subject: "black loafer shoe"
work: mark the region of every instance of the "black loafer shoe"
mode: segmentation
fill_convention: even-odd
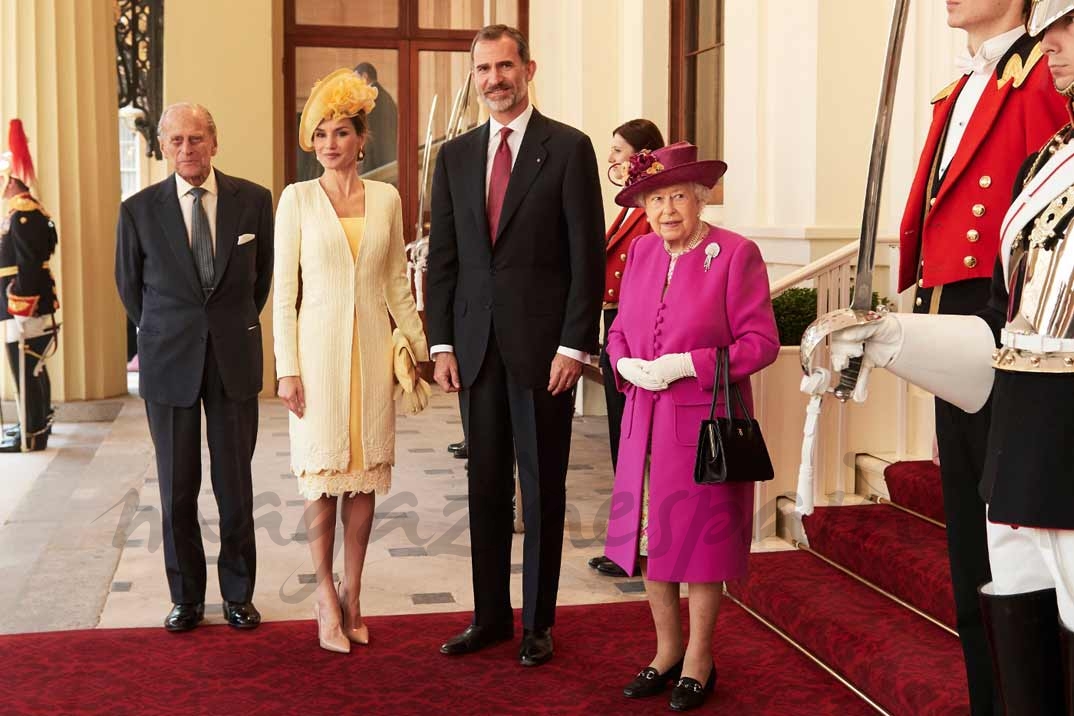
[[[519,654],[519,661],[524,666],[538,666],[550,660],[553,654],[553,643],[550,628],[538,630],[524,630],[524,632]]]
[[[440,647],[440,653],[451,656],[473,653],[492,645],[513,639],[513,626],[509,625],[503,626],[486,626],[470,625],[461,633],[451,638]]]
[[[614,562],[609,560],[605,563],[601,564],[596,567],[596,571],[600,574],[611,577],[623,578],[628,576],[626,572]]]
[[[193,630],[202,621],[204,614],[204,603],[180,603],[175,605],[164,621],[164,628],[170,632],[181,632]]]
[[[668,684],[679,679],[684,662],[681,660],[666,672],[661,675],[654,667],[647,667],[641,670],[630,684],[623,689],[623,695],[628,698],[642,698],[654,696],[665,690]]]
[[[251,602],[232,602],[224,600],[223,609],[224,616],[230,626],[240,629],[249,629],[256,628],[261,622],[261,615]]]
[[[671,710],[681,712],[696,709],[704,704],[707,694],[714,690],[716,678],[716,670],[714,665],[712,670],[704,685],[689,676],[680,678],[673,689],[669,703]]]
[[[466,447],[466,441],[465,440],[449,444],[447,448],[449,452],[453,453],[457,451]]]
[[[465,460],[469,458],[468,448],[465,444],[463,447],[459,449],[452,452],[453,457],[457,459],[463,459]]]

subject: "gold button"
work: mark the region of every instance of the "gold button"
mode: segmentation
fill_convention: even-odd
[[[964,265],[968,268],[972,268],[976,267],[977,263],[977,259],[972,256],[966,256],[963,260]]]
[[[937,199],[934,197],[930,199],[929,204],[930,207],[934,205],[935,205]]]
[[[915,305],[917,306],[921,306],[922,304],[922,298],[918,297],[915,300]]]
[[[20,224],[24,224],[28,223],[28,218],[26,217],[20,217]]]
[[[978,230],[972,229],[966,232],[966,236],[967,240],[971,243],[976,243],[979,239],[980,236]]]
[[[609,296],[614,296],[615,294],[615,290],[613,289],[608,289],[608,292]]]
[[[923,279],[919,279],[917,282],[917,286],[923,288]]]
[[[619,257],[620,259],[620,260],[624,261],[627,259],[627,255],[625,253],[621,253]]]
[[[622,277],[622,273],[618,271],[617,270],[614,274],[615,278],[620,278]]]
[[[974,216],[979,217],[983,216],[985,213],[985,206],[982,204],[975,204],[972,208],[972,212]]]
[[[979,182],[979,186],[982,188],[989,188],[992,182],[991,177],[986,175],[980,177]]]

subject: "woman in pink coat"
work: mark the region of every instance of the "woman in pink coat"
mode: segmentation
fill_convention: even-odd
[[[699,486],[692,479],[699,424],[708,416],[714,381],[716,348],[729,346],[731,375],[752,410],[749,376],[775,361],[779,346],[765,265],[756,245],[740,235],[708,225],[699,218],[709,192],[727,168],[721,161],[696,161],[697,147],[682,142],[629,159],[626,185],[616,198],[617,205],[644,207],[654,232],[636,239],[628,254],[619,313],[609,332],[607,349],[619,386],[627,395],[605,553],[629,574],[640,560],[657,636],[657,655],[623,691],[630,698],[656,695],[677,678],[669,705],[678,712],[700,706],[716,682],[711,646],[723,581],[745,574],[752,533],[753,483]],[[679,588],[682,581],[689,584],[689,643],[683,643],[679,613]]]

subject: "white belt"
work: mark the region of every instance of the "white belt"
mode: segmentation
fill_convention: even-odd
[[[1067,339],[1009,331],[1005,327],[1001,332],[1001,342],[1004,347],[1040,354],[1055,353],[1074,353],[1074,339]]]

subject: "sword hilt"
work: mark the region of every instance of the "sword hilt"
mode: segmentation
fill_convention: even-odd
[[[850,359],[848,365],[840,374],[840,382],[833,392],[835,397],[842,402],[850,400],[858,382],[859,376],[863,361],[863,358],[859,356]]]

